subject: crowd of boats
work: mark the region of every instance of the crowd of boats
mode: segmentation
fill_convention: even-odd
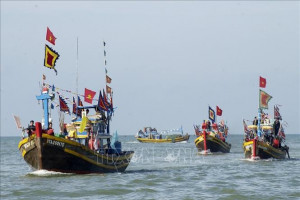
[[[110,129],[111,112],[99,109],[98,105],[88,106],[77,106],[76,113],[80,113],[69,123],[64,123],[60,132],[55,134],[52,128],[52,121],[47,110],[50,97],[48,88],[42,90],[42,94],[36,98],[43,100],[44,110],[45,114],[42,123],[38,122],[34,125],[32,120],[28,128],[22,130],[27,132],[28,136],[24,135],[18,146],[21,153],[26,162],[35,169],[47,169],[45,170],[73,173],[94,173],[123,172],[127,168],[134,153],[133,151],[122,151],[122,146],[119,140],[116,132],[111,136]],[[289,147],[284,144],[285,136],[283,128],[280,124],[279,117],[275,117],[274,121],[267,115],[260,119],[259,125],[257,117],[249,126],[243,120],[244,126],[244,139],[243,146],[245,158],[256,159],[265,159],[269,158],[284,159],[288,153]],[[218,123],[210,120],[204,120],[201,125],[194,125],[195,135],[197,136],[194,142],[197,149],[200,154],[214,153],[218,152],[225,153],[230,153],[231,145],[227,140],[229,133],[229,129],[226,123],[222,120]],[[191,136],[188,133],[184,133],[182,127],[178,129],[168,130],[159,132],[156,128],[146,127],[142,130],[139,130],[135,136],[136,140],[142,143],[170,143],[187,142]]]
[[[134,154],[134,151],[126,151],[122,150],[122,144],[119,140],[117,133],[111,134],[110,122],[113,116],[114,110],[112,98],[112,91],[108,84],[112,81],[106,72],[106,91],[100,92],[95,104],[84,107],[77,92],[72,103],[73,107],[72,113],[74,117],[68,124],[64,120],[64,114],[70,113],[65,100],[54,85],[46,84],[44,74],[40,94],[35,98],[42,102],[44,114],[42,120],[34,123],[32,120],[30,124],[26,129],[21,125],[19,117],[15,116],[17,127],[21,129],[23,133],[22,139],[19,143],[18,147],[22,156],[27,163],[35,169],[43,169],[54,171],[72,173],[95,173],[122,172],[126,170]],[[289,147],[284,144],[285,138],[284,129],[280,120],[282,120],[278,106],[274,106],[274,121],[262,111],[268,109],[268,102],[272,97],[260,89],[258,116],[249,126],[243,120],[244,128],[244,139],[243,146],[245,157],[252,159],[265,159],[269,158],[282,159],[289,157]],[[229,129],[226,123],[222,120],[217,123],[214,109],[209,106],[209,112],[208,119],[203,121],[202,125],[194,125],[195,135],[198,137],[194,140],[195,146],[199,152],[205,154],[208,152],[213,153],[218,152],[229,153],[232,145],[226,140],[229,135]],[[187,142],[191,136],[187,133],[184,133],[182,127],[178,129],[168,130],[159,132],[156,128],[146,127],[142,130],[139,130],[135,136],[136,140],[142,143],[170,143]],[[55,102],[56,94],[58,94],[59,107],[60,111],[59,120],[59,133],[54,133],[52,126],[51,110],[55,106],[51,103]],[[59,56],[51,48],[46,45],[46,51],[45,66],[50,67],[56,61],[50,62],[49,60]],[[84,95],[86,101],[92,103],[95,92],[85,90],[88,94]],[[265,87],[264,79],[260,78],[260,87]],[[217,115],[222,116],[222,110],[217,106]],[[110,93],[110,99],[106,96]]]

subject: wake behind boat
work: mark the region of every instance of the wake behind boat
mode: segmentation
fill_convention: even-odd
[[[189,136],[187,132],[184,136],[183,131],[183,129],[182,128],[178,129],[168,130],[163,131],[160,133],[155,129],[157,128],[146,127],[145,126],[144,131],[140,130],[135,137],[136,137],[137,140],[142,143],[175,143],[179,142],[188,141],[190,136]]]

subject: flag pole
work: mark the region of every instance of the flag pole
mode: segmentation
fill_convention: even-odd
[[[77,55],[79,55],[78,40],[78,35],[77,38],[77,50],[76,54],[77,52],[76,59],[76,65],[77,69],[76,80],[76,94],[77,98],[75,100],[75,104],[79,105],[78,90],[79,74],[79,63],[78,65],[79,61],[79,56]],[[75,117],[77,117],[78,110],[78,106],[76,106],[76,110]]]
[[[258,137],[261,137],[261,128],[260,130],[261,122],[261,115],[260,100],[260,89],[259,92],[259,97],[258,95],[259,99],[258,112],[258,118],[257,133]],[[260,81],[259,82],[260,84]]]

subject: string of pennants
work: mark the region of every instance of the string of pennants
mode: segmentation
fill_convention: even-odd
[[[81,111],[77,111],[77,107],[74,96],[72,101],[67,97],[66,97],[61,93],[59,91],[67,92],[72,94],[76,96],[78,96],[78,106],[83,106],[83,104],[80,98],[80,97],[84,97],[86,103],[91,103],[91,105],[93,100],[98,101],[97,105],[100,110],[105,111],[113,112],[112,96],[111,96],[109,101],[107,97],[107,96],[103,88],[103,94],[101,90],[100,90],[98,99],[94,99],[93,97],[95,96],[96,92],[93,91],[86,88],[85,89],[85,95],[80,94],[67,90],[56,87],[54,85],[50,85],[46,83],[44,83],[44,87],[48,88],[49,89],[58,94],[59,98],[59,105],[57,104],[56,106],[60,106],[60,111],[65,112],[70,114],[70,111],[67,102],[73,105],[72,113],[77,115],[81,115]],[[51,108],[54,108],[54,106],[51,106]],[[43,77],[45,76],[44,74]]]

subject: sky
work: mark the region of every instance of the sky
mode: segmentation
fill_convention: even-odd
[[[77,62],[76,52],[78,39],[78,92],[84,95],[84,87],[98,92],[105,87],[105,73],[103,59],[103,40],[106,40],[107,64],[108,75],[112,78],[111,86],[114,92],[114,105],[116,109],[110,128],[122,135],[135,135],[137,131],[146,126],[151,126],[161,130],[183,127],[184,131],[194,135],[193,125],[201,124],[203,120],[208,118],[208,105],[215,109],[218,105],[223,111],[223,115],[216,120],[224,119],[227,123],[231,134],[243,134],[243,119],[252,121],[258,110],[259,75],[267,79],[267,86],[263,89],[273,97],[269,103],[269,110],[264,111],[273,115],[273,105],[278,104],[286,126],[286,134],[299,134],[300,112],[300,3],[296,1],[186,1],[112,1],[64,1],[1,1],[1,136],[18,136],[22,133],[17,129],[12,114],[20,116],[22,125],[27,127],[30,120],[41,121],[43,111],[35,96],[40,94],[40,86],[42,74],[46,74],[46,82],[59,88],[76,92]],[[45,44],[50,44],[45,41],[47,27],[49,27],[57,39],[54,48],[61,55],[55,66],[59,75],[43,66]],[[58,112],[55,108],[52,112],[54,131],[58,131]],[[72,98],[72,94],[60,92],[66,97]],[[72,118],[67,115],[66,122]]]

